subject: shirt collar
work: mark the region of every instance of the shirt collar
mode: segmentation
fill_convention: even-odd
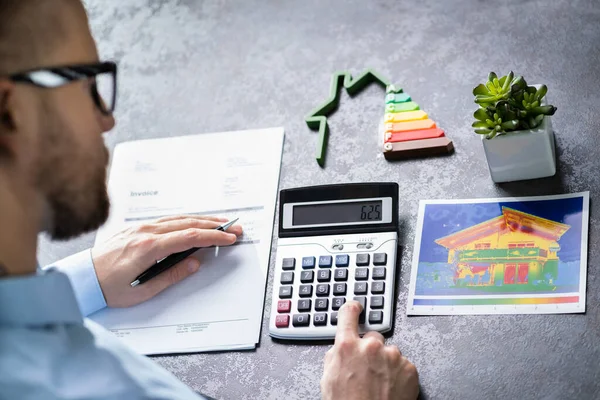
[[[69,279],[63,272],[50,268],[33,275],[14,277],[7,277],[0,279],[0,325],[23,326],[37,326],[57,324],[82,324],[83,320]]]

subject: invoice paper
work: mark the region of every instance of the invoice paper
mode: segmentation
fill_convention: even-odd
[[[235,245],[218,249],[202,249],[194,254],[203,262],[198,272],[146,302],[133,307],[121,309],[106,308],[89,317],[107,328],[140,353],[145,355],[185,352],[196,352],[254,348],[258,342],[262,318],[284,134],[283,128],[267,129],[217,133],[129,142],[117,145],[113,154],[108,189],[112,205],[110,217],[97,234],[96,243],[102,242],[125,228],[152,221],[164,216],[184,214],[211,215],[230,219],[238,218],[244,232]]]

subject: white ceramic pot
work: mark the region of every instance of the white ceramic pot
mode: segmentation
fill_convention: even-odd
[[[494,182],[506,182],[541,178],[556,175],[556,160],[554,136],[549,116],[545,116],[542,123],[536,129],[528,130],[514,131],[488,140],[482,135],[482,141],[491,177]],[[543,100],[542,104],[547,103]]]

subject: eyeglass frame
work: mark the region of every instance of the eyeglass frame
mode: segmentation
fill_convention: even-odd
[[[31,84],[38,87],[45,88],[57,88],[79,80],[94,78],[100,74],[107,73],[111,73],[113,80],[113,90],[110,109],[106,108],[106,104],[99,94],[96,81],[93,81],[90,89],[92,99],[102,114],[109,116],[112,115],[116,107],[117,83],[117,64],[112,61],[105,61],[96,63],[78,64],[36,68],[22,72],[11,74],[7,78],[13,82]]]

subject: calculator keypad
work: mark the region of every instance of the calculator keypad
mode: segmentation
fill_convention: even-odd
[[[305,330],[309,327],[335,327],[338,323],[338,311],[348,300],[356,300],[362,304],[363,310],[359,317],[359,324],[369,324],[373,330],[379,324],[390,324],[386,303],[386,296],[390,296],[394,292],[386,293],[386,277],[394,272],[394,264],[388,264],[388,252],[381,251],[372,253],[364,252],[345,254],[328,255],[318,254],[295,257],[286,257],[282,259],[278,276],[281,284],[279,288],[279,297],[276,301],[275,327],[282,330],[299,328]],[[384,315],[388,321],[384,321]]]

